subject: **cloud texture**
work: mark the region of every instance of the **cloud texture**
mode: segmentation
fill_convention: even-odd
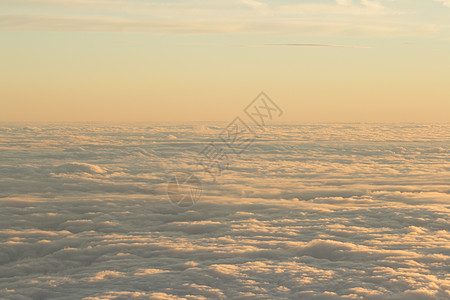
[[[148,125],[50,124],[28,126],[3,124],[0,128],[0,298],[5,299],[375,299],[450,299],[450,187],[450,126],[445,124],[377,125],[354,124],[284,125],[267,127],[243,154],[231,158],[229,169],[214,183],[198,169],[194,157],[208,142],[215,139],[226,124],[205,124],[184,125],[152,124]],[[197,205],[189,209],[180,209],[170,204],[166,194],[167,182],[175,172],[195,172],[202,180],[204,192]]]

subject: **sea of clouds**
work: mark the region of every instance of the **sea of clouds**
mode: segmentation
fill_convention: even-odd
[[[333,124],[268,126],[242,154],[230,157],[228,168],[214,182],[205,174],[199,172],[195,158],[210,141],[215,141],[226,124],[210,123],[180,125],[174,124],[4,124],[0,125],[0,299],[380,299],[450,299],[450,124]],[[202,180],[203,194],[195,206],[188,208],[175,207],[167,198],[167,182],[178,172],[194,172]]]

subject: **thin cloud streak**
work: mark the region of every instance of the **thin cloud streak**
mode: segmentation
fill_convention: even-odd
[[[164,19],[138,20],[132,18],[108,16],[63,16],[41,15],[22,15],[11,14],[7,15],[0,15],[0,30],[11,30],[68,31],[103,32],[145,32],[187,34],[206,33],[212,34],[223,33],[293,33],[307,35],[320,35],[341,34],[346,35],[350,34],[368,36],[381,36],[404,35],[409,33],[386,27],[370,26],[353,26],[337,23],[303,22],[287,24],[279,24],[269,21],[265,22],[263,26],[248,22],[237,23],[229,20],[206,20],[202,22],[192,22],[188,20],[180,20],[176,22]],[[418,33],[417,28],[413,32]]]
[[[343,45],[327,44],[322,44],[302,43],[289,43],[285,44],[269,44],[251,45],[247,45],[247,47],[321,47],[346,48],[350,48],[367,49],[372,47],[362,46]]]

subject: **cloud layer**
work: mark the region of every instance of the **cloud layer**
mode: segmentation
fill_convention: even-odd
[[[271,126],[259,132],[256,142],[242,154],[231,158],[229,167],[215,183],[199,171],[194,158],[210,140],[214,140],[226,124],[148,125],[57,124],[28,126],[3,124],[0,128],[0,298],[9,299],[352,299],[448,299],[450,295],[450,206],[450,162],[449,125],[365,125],[361,124],[287,125]],[[167,200],[167,181],[176,172],[195,172],[202,180],[204,191],[199,203],[191,209],[178,209]]]

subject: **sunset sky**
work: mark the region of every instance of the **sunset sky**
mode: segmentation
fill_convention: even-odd
[[[139,300],[309,299],[315,300],[450,300],[450,0],[41,0],[0,0],[0,299]]]
[[[285,112],[283,122],[448,122],[450,110],[450,0],[405,0],[371,1],[367,0],[271,1],[240,0],[218,1],[177,0],[173,1],[77,0],[1,0],[0,5],[0,97],[2,105],[0,121],[230,121],[261,91],[265,91]]]

